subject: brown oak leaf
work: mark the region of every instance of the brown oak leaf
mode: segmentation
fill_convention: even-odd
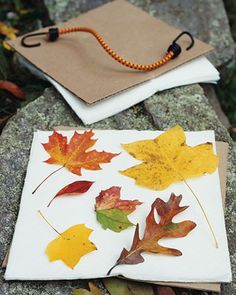
[[[196,227],[195,223],[191,221],[184,221],[177,223],[172,222],[172,218],[182,211],[186,210],[189,207],[187,206],[180,207],[179,205],[183,196],[177,196],[172,193],[168,201],[166,202],[159,198],[156,199],[153,203],[149,214],[146,219],[146,226],[144,234],[143,239],[140,239],[139,234],[139,225],[137,224],[131,248],[129,251],[124,248],[121,253],[121,254],[116,263],[109,271],[108,274],[109,275],[113,268],[121,264],[136,264],[144,262],[144,258],[141,254],[144,252],[154,253],[158,253],[176,256],[180,256],[183,254],[179,250],[158,245],[159,240],[163,238],[177,238],[186,236],[188,233]],[[159,223],[156,222],[154,215],[155,211],[157,212],[160,217]]]

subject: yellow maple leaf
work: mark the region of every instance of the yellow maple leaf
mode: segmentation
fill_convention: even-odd
[[[11,40],[15,40],[16,38],[16,34],[18,31],[18,30],[10,26],[9,26],[2,22],[0,22],[0,34],[4,35],[5,36],[9,39]],[[4,48],[8,50],[12,50],[12,47],[8,44],[6,40],[4,40],[3,43]]]
[[[49,243],[46,249],[46,253],[48,257],[51,262],[58,260],[62,260],[67,266],[73,269],[77,264],[80,261],[81,257],[97,249],[95,245],[88,239],[90,235],[93,231],[92,229],[88,228],[83,224],[78,224],[69,228],[64,232],[59,234],[58,237]]]
[[[144,162],[120,172],[122,174],[135,179],[137,184],[155,190],[162,190],[166,188],[172,183],[185,180],[189,178],[198,177],[208,173],[213,173],[216,169],[218,165],[219,159],[213,152],[213,148],[212,143],[206,143],[191,147],[186,144],[186,138],[183,129],[178,125],[177,125],[152,140],[147,140],[139,141],[127,144],[122,144],[122,147],[131,155],[135,158]]]

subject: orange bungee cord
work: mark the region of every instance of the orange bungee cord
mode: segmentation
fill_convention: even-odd
[[[55,41],[62,35],[70,33],[79,32],[86,32],[92,34],[103,48],[114,60],[127,67],[133,69],[141,71],[148,71],[156,69],[165,64],[172,59],[176,58],[182,51],[180,45],[175,42],[182,36],[187,35],[190,37],[191,41],[190,45],[185,49],[187,50],[191,49],[194,44],[194,39],[190,33],[186,31],[184,31],[177,36],[167,50],[167,51],[163,58],[150,64],[137,64],[126,60],[120,56],[114,51],[111,48],[104,40],[98,32],[93,29],[86,27],[75,26],[70,28],[51,28],[46,32],[37,33],[29,34],[25,36],[21,39],[21,45],[25,47],[34,47],[42,45],[39,43],[32,44],[28,44],[24,41],[30,37],[33,37],[41,35],[46,35],[47,41]]]

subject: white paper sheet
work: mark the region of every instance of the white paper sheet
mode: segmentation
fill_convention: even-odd
[[[16,226],[5,277],[8,280],[46,280],[92,278],[104,277],[117,260],[124,246],[127,250],[131,246],[135,227],[131,227],[119,233],[101,229],[101,225],[97,222],[94,210],[95,198],[100,191],[115,186],[122,186],[121,199],[138,199],[144,203],[128,217],[134,224],[139,223],[141,238],[145,225],[145,219],[155,198],[159,197],[166,201],[172,192],[183,195],[182,205],[189,205],[189,208],[175,217],[174,221],[192,220],[198,225],[187,237],[176,239],[162,239],[160,244],[180,249],[183,253],[182,257],[174,257],[157,254],[142,254],[146,262],[136,265],[130,265],[116,266],[111,275],[123,275],[128,278],[153,281],[205,282],[229,282],[231,278],[231,273],[221,196],[218,171],[212,174],[189,180],[187,181],[200,199],[211,223],[219,244],[219,248],[215,248],[212,237],[199,207],[190,192],[183,183],[177,183],[162,191],[155,191],[143,188],[134,184],[134,180],[117,172],[139,163],[121,148],[120,143],[127,143],[138,140],[152,139],[161,133],[157,131],[137,131],[133,130],[123,131],[107,130],[105,131],[95,131],[94,138],[98,138],[95,148],[99,151],[105,150],[113,153],[121,152],[121,154],[113,159],[111,163],[102,165],[102,170],[96,171],[82,170],[82,176],[78,176],[64,169],[55,174],[44,183],[35,195],[31,195],[34,188],[50,173],[58,168],[58,166],[43,163],[49,156],[40,143],[46,143],[51,132],[37,131],[34,136],[28,168],[21,200],[20,210]],[[37,213],[39,209],[56,229],[61,232],[76,224],[84,224],[95,231],[90,236],[91,241],[96,245],[98,250],[84,256],[73,270],[67,267],[62,261],[58,261],[50,263],[45,252],[48,243],[56,238],[57,234],[53,231]],[[49,208],[46,207],[49,201],[62,187],[76,180],[91,180],[95,182],[88,192],[81,196],[75,197],[58,198]],[[214,142],[214,131],[203,131],[201,132],[186,132],[187,144],[194,145],[206,142]],[[64,131],[63,135],[72,136],[73,131]]]
[[[219,73],[213,65],[208,61],[206,57],[200,57],[193,60],[154,79],[145,82],[101,101],[91,105],[87,104],[62,86],[57,82],[45,74],[39,71],[34,67],[25,61],[21,60],[31,71],[49,81],[58,91],[64,98],[77,115],[82,120],[84,124],[90,124],[101,120],[116,114],[146,99],[159,91],[161,91],[175,87],[196,83],[214,83],[219,80]]]
[[[101,101],[91,105],[87,104],[67,90],[54,80],[47,76],[48,81],[57,89],[82,121],[85,124],[90,124],[101,120],[116,114],[148,98],[157,92],[176,87],[196,83],[218,81],[219,79],[219,73],[211,63],[204,57],[200,57],[183,65],[154,79],[145,82]]]

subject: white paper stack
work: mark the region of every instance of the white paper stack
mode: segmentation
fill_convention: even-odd
[[[219,79],[219,73],[214,66],[210,63],[206,57],[199,57],[156,78],[145,82],[139,85],[112,96],[93,104],[88,104],[70,92],[50,77],[36,69],[35,67],[23,60],[22,61],[31,71],[49,81],[64,98],[84,124],[90,124],[114,115],[148,98],[157,92],[176,87],[186,85],[197,83],[216,83]]]

